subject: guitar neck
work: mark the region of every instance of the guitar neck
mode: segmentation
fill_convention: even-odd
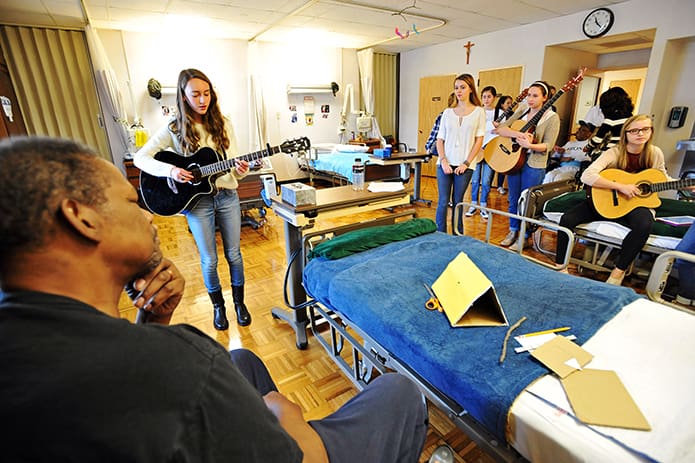
[[[231,158],[227,159],[200,167],[201,175],[206,176],[213,175],[222,172],[227,171],[234,167],[236,160],[244,160],[248,162],[254,161],[260,159],[279,153],[281,150],[279,146],[273,147],[268,146],[266,149]]]
[[[671,190],[676,190],[685,188],[695,186],[695,178],[689,178],[685,179],[651,184],[650,188],[652,192],[659,192]]]
[[[550,98],[546,102],[540,109],[520,130],[522,132],[527,132],[533,128],[537,126],[538,123],[543,115],[553,104],[558,99],[564,94],[564,89],[560,89]]]
[[[515,98],[509,108],[502,113],[495,121],[497,123],[501,123],[505,118],[509,118],[514,112],[515,107],[525,98],[528,92],[528,88],[526,88]]]
[[[496,119],[495,120],[496,123],[501,123],[505,118],[509,118],[514,112],[515,107],[517,106],[517,102],[516,101],[512,103],[512,104],[507,110],[503,111],[501,115]]]

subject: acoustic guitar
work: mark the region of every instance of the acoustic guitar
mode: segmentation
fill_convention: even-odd
[[[622,217],[638,207],[656,208],[662,204],[657,192],[680,189],[695,186],[695,178],[668,181],[663,172],[656,169],[647,169],[638,173],[631,174],[619,169],[605,169],[599,174],[603,178],[625,184],[635,184],[641,192],[636,196],[628,199],[616,190],[600,188],[592,188],[590,194],[593,205],[599,214],[605,218],[612,219]]]
[[[484,157],[486,162],[496,171],[503,174],[510,174],[515,172],[522,167],[526,159],[526,149],[520,149],[520,145],[516,141],[516,139],[502,136],[497,136],[488,143],[484,150]],[[521,120],[514,121],[509,127],[513,130],[523,132],[529,132],[533,131],[543,115],[564,93],[573,89],[580,83],[587,68],[582,68],[576,76],[568,81],[565,85],[552,96],[545,103],[540,109],[529,121],[525,123]]]
[[[145,205],[152,213],[162,216],[171,216],[188,211],[194,207],[202,196],[214,194],[218,191],[215,184],[218,177],[230,171],[238,160],[253,161],[282,152],[287,154],[310,149],[310,142],[308,138],[304,137],[287,141],[280,145],[275,147],[268,145],[266,149],[236,157],[225,159],[214,150],[208,147],[202,148],[191,156],[183,156],[177,153],[168,151],[161,151],[153,157],[158,160],[188,170],[193,174],[194,179],[188,182],[180,183],[169,177],[157,177],[141,171],[140,176],[140,188]]]

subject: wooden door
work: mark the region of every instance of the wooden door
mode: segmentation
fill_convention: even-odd
[[[449,96],[453,91],[453,85],[456,75],[452,74],[450,75],[434,76],[420,78],[419,101],[418,128],[418,141],[417,148],[418,152],[424,152],[426,143],[436,118],[447,106],[447,101]],[[422,175],[436,177],[436,161],[433,159],[423,164]]]
[[[523,66],[514,66],[516,67],[503,68],[480,71],[478,81],[478,92],[486,86],[491,85],[495,87],[498,95],[511,95],[513,99],[520,93],[523,70]]]

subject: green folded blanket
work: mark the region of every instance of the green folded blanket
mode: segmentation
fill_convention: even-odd
[[[319,244],[309,253],[308,259],[320,256],[333,260],[370,249],[390,242],[401,241],[436,231],[436,225],[431,219],[423,218],[416,218],[408,221],[389,225],[366,228],[342,234]]]
[[[661,205],[656,210],[656,217],[688,216],[695,216],[695,202],[680,201],[666,198],[661,198]],[[566,193],[550,200],[544,204],[544,212],[565,212],[581,202],[586,200],[586,193],[583,189],[575,192]],[[662,222],[656,221],[653,225],[651,233],[655,235],[675,237],[681,239],[689,228],[686,226],[674,226]],[[619,219],[615,221],[621,223]]]

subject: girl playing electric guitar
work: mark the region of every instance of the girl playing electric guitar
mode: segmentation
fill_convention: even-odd
[[[554,147],[558,136],[560,123],[558,115],[548,108],[540,119],[535,129],[535,133],[520,132],[509,127],[515,120],[523,120],[527,121],[534,117],[544,105],[549,96],[549,85],[543,81],[537,81],[530,85],[526,100],[527,106],[519,109],[505,122],[492,132],[504,137],[515,138],[519,146],[527,151],[527,157],[521,169],[507,175],[509,208],[509,213],[518,214],[518,200],[523,190],[542,183],[544,177],[549,152]],[[527,237],[519,237],[520,221],[516,219],[510,218],[509,233],[500,244],[506,247],[513,244],[514,249],[525,245]]]

